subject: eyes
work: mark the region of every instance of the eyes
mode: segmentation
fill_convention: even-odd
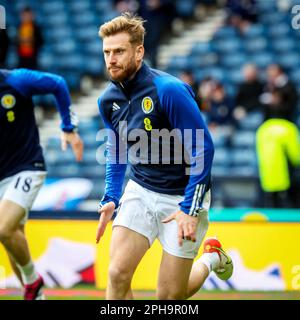
[[[109,56],[111,52],[114,54],[118,55],[122,55],[125,51],[125,49],[118,48],[118,49],[110,51],[108,50],[104,50],[104,54],[107,58]]]

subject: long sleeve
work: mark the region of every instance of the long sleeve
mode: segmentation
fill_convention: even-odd
[[[127,163],[125,164],[120,163],[120,159],[126,157],[126,151],[118,145],[119,140],[118,138],[118,134],[112,126],[111,122],[107,118],[103,109],[103,106],[101,106],[101,98],[98,98],[98,104],[100,113],[107,131],[108,140],[106,146],[106,169],[105,188],[105,192],[103,197],[100,202],[100,206],[101,206],[108,202],[113,201],[115,204],[116,208],[118,207],[120,198],[121,196],[124,179],[127,166]]]
[[[72,111],[70,107],[71,103],[70,94],[66,83],[64,79],[57,75],[37,71],[33,71],[28,69],[16,69],[10,73],[8,77],[7,82],[17,90],[24,96],[30,98],[35,95],[46,94],[52,94],[55,96],[57,104],[57,108],[60,114],[62,122],[61,125],[61,129],[66,132],[70,132],[74,130],[78,123],[77,119]]]
[[[205,193],[210,187],[211,177],[211,170],[214,151],[213,143],[207,128],[201,116],[200,112],[193,96],[191,88],[179,81],[172,80],[165,78],[157,78],[155,82],[157,87],[160,103],[163,110],[166,113],[172,127],[180,130],[183,141],[184,148],[190,159],[191,164],[189,181],[185,189],[185,193],[184,200],[179,204],[182,211],[189,215],[196,216],[201,212],[202,204]],[[187,132],[191,132],[190,136],[184,137]]]

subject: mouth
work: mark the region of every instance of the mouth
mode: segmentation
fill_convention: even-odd
[[[122,68],[116,67],[111,67],[110,66],[109,71],[117,71],[121,69]]]

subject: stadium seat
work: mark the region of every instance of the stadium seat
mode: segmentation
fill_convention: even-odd
[[[291,28],[290,24],[285,23],[281,23],[279,24],[274,24],[270,26],[268,31],[268,35],[274,38],[278,38],[287,37],[289,36],[291,32]]]
[[[296,50],[296,44],[293,38],[278,38],[273,40],[272,45],[273,50],[279,53],[288,53],[293,51]]]
[[[246,149],[237,149],[239,148],[232,150],[230,153],[230,162],[232,167],[237,167],[244,166],[256,168],[256,155],[255,150],[254,148]]]
[[[276,62],[276,60],[274,56],[271,52],[269,52],[265,51],[267,52],[262,52],[254,54],[253,53],[250,57],[249,55],[249,62],[253,63],[260,68],[264,68],[268,65]]]
[[[255,146],[255,132],[251,131],[238,131],[236,132],[235,132],[232,138],[232,143],[233,147],[238,148],[248,148],[248,149]]]
[[[237,31],[234,27],[226,26],[227,27],[222,27],[219,29],[218,29],[214,35],[214,39],[231,39],[237,37]]]
[[[243,51],[242,43],[238,38],[234,38],[230,39],[226,38],[224,39],[220,39],[214,42],[214,44],[216,48],[220,54],[229,53],[234,53],[238,52]]]
[[[291,70],[291,71],[300,66],[300,57],[299,53],[295,51],[295,52],[284,53],[277,55],[277,60],[280,65],[285,68]]]
[[[264,38],[266,34],[266,30],[264,26],[261,24],[257,23],[257,24],[250,25],[243,33],[243,38],[245,38],[249,40],[256,40],[257,38],[262,37]]]
[[[226,167],[227,166],[230,164],[230,159],[231,155],[229,150],[225,148],[223,148],[219,147],[215,149],[214,159],[213,161],[213,165]]]
[[[238,53],[227,54],[222,57],[221,62],[221,63],[224,68],[239,68],[247,62],[247,57],[245,54],[236,52]]]
[[[257,129],[263,121],[263,113],[260,111],[253,111],[249,113],[248,113],[246,117],[238,121],[238,127],[242,130],[251,130],[253,131]],[[257,109],[261,108],[258,105]]]
[[[191,54],[194,55],[198,55],[209,53],[211,53],[214,49],[212,42],[199,42],[194,44],[191,50]]]
[[[268,49],[268,42],[266,38],[262,37],[256,37],[258,38],[249,39],[245,39],[243,43],[243,46],[246,52],[250,53],[249,54],[253,53],[254,54],[265,51]]]

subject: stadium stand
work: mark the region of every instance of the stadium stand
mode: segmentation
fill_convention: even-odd
[[[209,76],[222,82],[230,96],[235,94],[237,86],[242,80],[241,67],[246,63],[254,63],[262,72],[268,64],[279,63],[287,70],[287,74],[296,84],[300,95],[300,61],[299,46],[300,30],[293,30],[290,25],[290,13],[278,10],[275,1],[258,0],[258,22],[252,25],[243,33],[238,32],[236,28],[227,25],[219,26],[225,19],[218,11],[199,24],[200,28],[183,32],[182,38],[190,33],[192,41],[188,44],[179,37],[173,41],[182,49],[183,55],[172,55],[174,51],[169,49],[168,56],[161,54],[160,67],[175,75],[186,69],[192,70],[197,82]],[[45,42],[40,58],[42,70],[55,72],[64,76],[72,90],[79,90],[81,78],[85,75],[96,76],[102,75],[104,71],[104,63],[101,53],[102,44],[97,35],[99,25],[117,14],[112,1],[108,0],[95,1],[89,0],[66,0],[62,1],[50,0],[36,1],[28,0],[13,2],[5,0],[4,4],[7,9],[7,21],[11,37],[15,36],[17,22],[14,18],[25,4],[35,9],[37,19],[42,28]],[[259,191],[258,174],[255,147],[255,131],[263,120],[262,111],[256,110],[243,119],[238,121],[232,139],[214,135],[216,149],[213,172],[215,186],[214,195],[214,204],[221,206],[243,206],[254,207],[259,205]],[[93,181],[94,188],[90,195],[90,199],[98,199],[104,186],[105,167],[96,162],[96,151],[100,144],[96,139],[96,132],[104,126],[97,115],[80,123],[79,129],[85,143],[85,153],[83,163],[77,166],[70,153],[61,154],[59,140],[51,137],[46,143],[45,153],[50,178],[85,177]],[[197,1],[175,1],[179,17],[193,17],[193,10]],[[13,68],[16,64],[15,48],[11,46],[8,57],[8,67]],[[300,113],[298,108],[298,124],[300,124]],[[97,114],[96,99],[93,104]],[[203,40],[199,41],[201,33]]]

